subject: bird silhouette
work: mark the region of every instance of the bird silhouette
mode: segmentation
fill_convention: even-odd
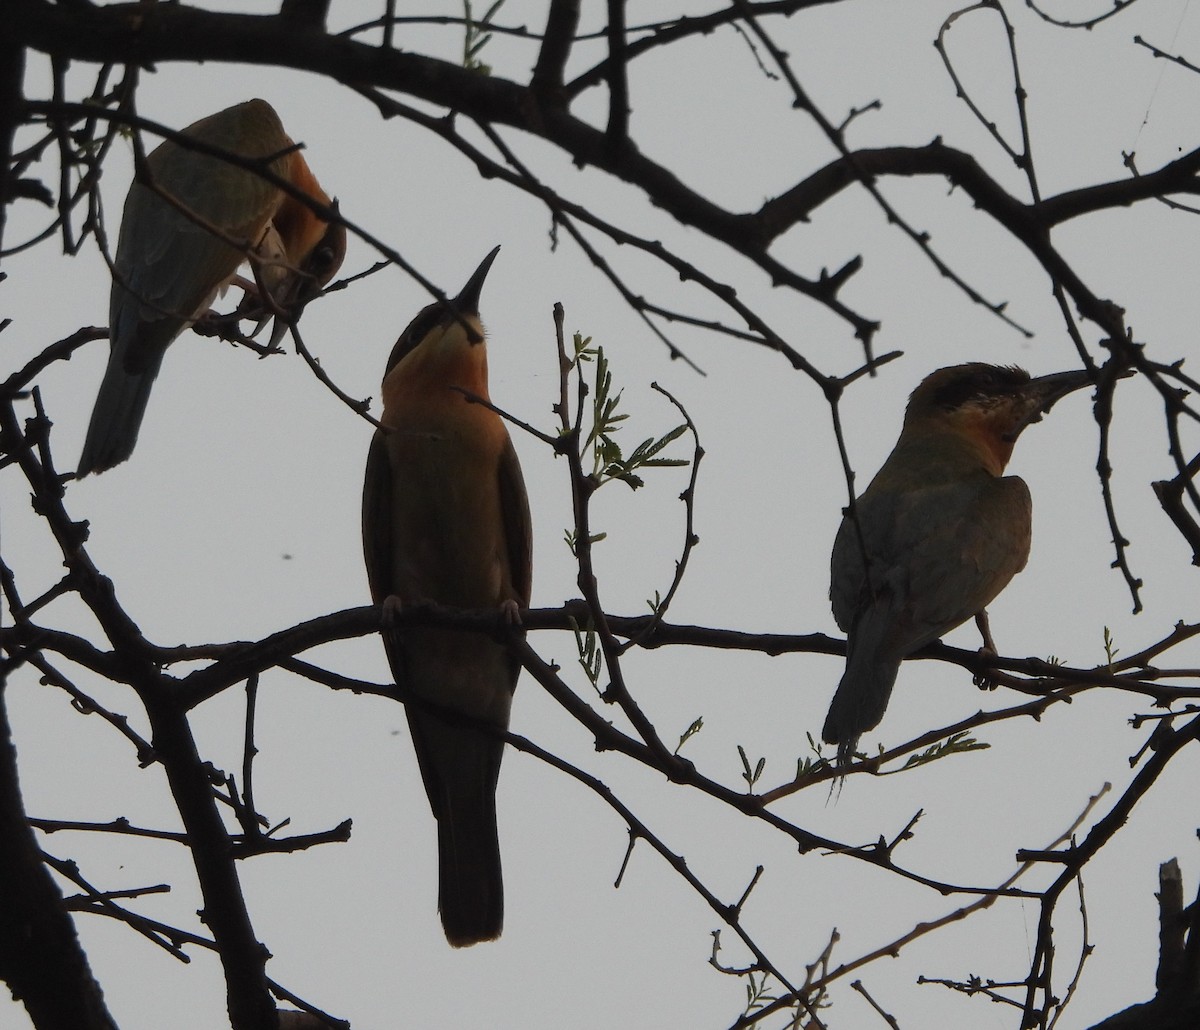
[[[390,354],[382,387],[383,413],[368,456],[363,499],[363,542],[372,599],[387,608],[431,602],[468,609],[496,609],[515,622],[518,609],[528,605],[531,582],[531,528],[528,501],[517,457],[503,421],[495,412],[463,395],[488,399],[487,348],[478,313],[479,295],[498,247],[486,257],[454,300],[428,305],[406,328]],[[438,905],[446,938],[460,948],[500,936],[503,922],[503,892],[495,797],[504,741],[487,727],[506,728],[520,667],[503,643],[483,634],[438,627],[411,627],[384,630],[383,639],[393,678],[417,697],[405,709],[426,792],[438,827],[439,877]]]
[[[845,766],[853,757],[860,735],[882,721],[902,659],[983,611],[1025,565],[1030,551],[1031,495],[1023,479],[1003,475],[1017,437],[1061,397],[1090,383],[1089,373],[1079,371],[1032,378],[1023,369],[974,363],[939,369],[922,381],[909,400],[900,437],[883,466],[843,519],[832,551],[830,595],[835,622],[847,635],[847,664],[822,729],[825,742],[837,745],[838,765]],[[992,643],[981,618],[987,647]]]
[[[167,139],[149,154],[127,195],[114,262],[110,302],[110,353],[77,470],[78,477],[109,469],[132,455],[154,381],[169,343],[208,309],[217,292],[230,282],[248,253],[269,299],[259,298],[262,316],[281,311],[292,321],[340,267],[345,251],[345,227],[322,220],[310,208],[254,171]],[[183,137],[242,158],[253,159],[322,206],[331,203],[268,103],[256,98],[204,118],[182,130]],[[277,343],[288,321],[278,318],[271,343]]]

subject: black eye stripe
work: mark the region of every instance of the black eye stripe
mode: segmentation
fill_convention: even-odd
[[[435,307],[422,313],[412,326],[408,336],[414,343],[422,339],[429,334],[441,320],[443,313],[439,308]]]
[[[1020,369],[997,366],[984,366],[973,374],[965,375],[953,379],[936,392],[933,399],[935,405],[948,410],[955,410],[971,400],[1009,396],[1020,391],[1029,381],[1029,375]]]

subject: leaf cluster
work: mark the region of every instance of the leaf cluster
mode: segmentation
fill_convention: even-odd
[[[614,390],[612,372],[602,346],[590,347],[591,339],[575,333],[575,362],[595,362],[595,371],[592,393],[592,423],[584,442],[584,450],[592,453],[592,477],[599,487],[612,480],[619,480],[635,490],[644,485],[644,479],[636,473],[650,467],[679,467],[688,465],[687,460],[658,456],[667,446],[686,432],[687,426],[681,423],[658,438],[645,438],[627,457],[615,436],[629,416],[620,410],[624,390]]]

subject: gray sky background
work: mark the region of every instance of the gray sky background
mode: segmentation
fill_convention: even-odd
[[[648,847],[637,847],[620,890],[612,889],[627,844],[624,824],[594,795],[531,758],[509,750],[498,790],[508,915],[502,940],[456,953],[445,944],[436,916],[435,834],[400,707],[272,673],[260,685],[256,797],[263,812],[300,834],[355,820],[351,843],[241,864],[256,931],[273,953],[271,976],[357,1027],[726,1027],[742,1009],[742,983],[707,966],[716,917]],[[568,323],[604,346],[625,396],[627,447],[676,425],[676,413],[648,384],[658,380],[688,406],[706,449],[695,512],[700,543],[670,619],[756,631],[829,632],[828,555],[846,497],[826,405],[817,388],[770,351],[684,327],[667,329],[705,377],[669,355],[565,236],[552,252],[546,210],[498,183],[483,181],[451,147],[318,77],[257,67],[164,65],[142,79],[138,112],[174,127],[255,95],[270,101],[341,209],[453,293],[493,245],[503,245],[482,295],[495,403],[548,431],[558,387],[551,306],[561,300]],[[294,354],[267,359],[186,332],[169,351],[132,461],[68,488],[67,509],[91,523],[90,552],[148,638],[165,645],[254,638],[368,600],[358,527],[362,471],[371,429],[327,392]],[[861,487],[894,443],[907,394],[930,369],[970,359],[1020,364],[1037,375],[1077,364],[1042,270],[963,196],[930,179],[884,182],[884,192],[962,276],[1036,334],[1028,341],[948,285],[859,188],[851,189],[777,243],[776,256],[809,277],[865,254],[844,298],[883,325],[876,347],[906,355],[852,390],[843,417]],[[1101,663],[1105,625],[1128,655],[1197,616],[1195,571],[1147,484],[1171,475],[1158,400],[1142,382],[1120,391],[1114,434],[1115,492],[1147,610],[1136,618],[1113,558],[1095,474],[1096,431],[1085,394],[1069,398],[1021,440],[1010,468],[1030,483],[1036,513],[1031,563],[990,610],[1001,652]],[[900,777],[851,779],[835,804],[820,787],[779,803],[778,813],[819,834],[855,844],[896,835],[920,808],[926,813],[898,860],[936,879],[986,886],[1011,874],[1017,848],[1046,846],[1107,780],[1120,790],[1144,735],[1126,724],[1147,702],[1092,693],[1033,722],[1004,722],[982,735],[993,747]],[[780,836],[612,755],[597,755],[588,736],[526,676],[519,685],[511,728],[604,778],[720,898],[736,902],[760,863],[767,869],[745,910],[746,928],[798,980],[837,927],[835,963],[853,958],[965,903],[839,857],[796,854]],[[1123,177],[1122,152],[1135,148],[1144,171],[1194,147],[1198,78],[1133,45],[1133,35],[1200,57],[1200,21],[1187,0],[1138,6],[1090,32],[1063,32],[1009,2],[1030,101],[1035,156],[1044,194]],[[743,39],[728,30],[660,50],[631,64],[632,130],[642,149],[724,204],[749,211],[835,156],[780,82],[765,78]],[[873,0],[768,21],[814,100],[833,121],[879,97],[848,133],[853,146],[920,145],[942,135],[1023,198],[1023,178],[956,97],[932,43],[952,3]],[[638,699],[671,743],[700,715],[705,727],[683,751],[707,773],[740,787],[739,745],[767,762],[761,787],[786,781],[818,731],[841,669],[838,658],[667,650],[630,656],[626,671]],[[1198,757],[1185,753],[1084,877],[1093,954],[1065,1026],[1082,1026],[1153,993],[1158,863],[1178,855],[1190,893],[1200,873],[1195,835]],[[23,669],[7,690],[29,812],[177,828],[160,768],[139,770],[126,742]],[[1200,304],[1195,220],[1146,204],[1064,225],[1054,239],[1095,291],[1124,305],[1136,336],[1163,362],[1191,353]],[[564,194],[667,244],[723,280],[822,370],[845,374],[862,360],[848,326],[648,206],[635,191],[510,130],[504,136]],[[1016,1011],[913,982],[918,977],[1022,979],[1036,940],[1037,906],[1008,901],[857,974],[901,1026],[1015,1027]],[[224,990],[216,958],[197,950],[186,968],[115,922],[78,920],[95,971],[122,1028],[224,1026]],[[669,469],[635,494],[614,483],[595,502],[601,594],[608,611],[633,615],[670,582],[683,534],[683,470]],[[67,261],[53,240],[4,263],[5,368],[14,369],[51,342],[107,318],[108,272],[94,247]],[[392,268],[310,306],[300,328],[325,369],[352,397],[374,396],[393,340],[427,296]],[[105,888],[171,882],[172,893],[139,900],[138,911],[191,926],[199,900],[185,851],[167,844],[56,834],[44,844]],[[536,529],[533,606],[555,606],[578,593],[563,533],[571,518],[566,466],[535,440],[516,435]],[[871,747],[1019,700],[1005,691],[981,695],[958,667],[909,662]],[[59,468],[74,467],[108,349],[99,341],[41,377]],[[979,103],[1012,139],[1015,118],[999,19],[984,11],[955,25],[950,49]],[[0,477],[5,555],[29,597],[57,579],[61,562],[11,469]],[[698,316],[731,319],[714,300],[632,252],[599,243],[637,292]],[[218,767],[241,770],[242,695],[209,702],[195,717],[201,748]],[[368,636],[305,656],[345,674],[383,683],[389,675],[378,638]],[[482,55],[498,75],[526,78],[536,44],[496,35]],[[117,145],[105,170],[104,197],[112,238],[133,167],[129,145]],[[458,30],[402,28],[397,46],[457,60]],[[568,634],[536,634],[531,642],[588,696]],[[1079,931],[1078,903],[1062,901],[1057,969],[1065,989]],[[830,1026],[883,1025],[842,981]],[[710,10],[705,3],[631,4],[630,22]],[[508,0],[499,20],[541,30],[545,4]],[[47,621],[101,639],[79,605],[58,603]],[[139,719],[132,695],[80,676],[100,702]],[[9,245],[45,223],[28,203],[14,210]],[[343,275],[370,267],[378,255],[352,239]],[[48,62],[30,62],[28,95],[48,95]],[[334,4],[336,29],[379,5]],[[0,1027],[24,1030],[24,1008],[3,1000]],[[599,89],[576,110],[602,120],[608,97]],[[600,43],[575,54],[575,72],[600,59]],[[1172,666],[1199,665],[1194,646],[1172,655]],[[75,69],[69,81],[83,90],[93,69]],[[728,964],[747,959],[726,933]],[[976,647],[969,625],[949,642]]]

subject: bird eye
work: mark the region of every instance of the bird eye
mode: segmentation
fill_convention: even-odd
[[[326,283],[340,267],[345,256],[346,240],[344,228],[337,224],[330,224],[322,238],[309,255],[305,270],[322,284]]]

